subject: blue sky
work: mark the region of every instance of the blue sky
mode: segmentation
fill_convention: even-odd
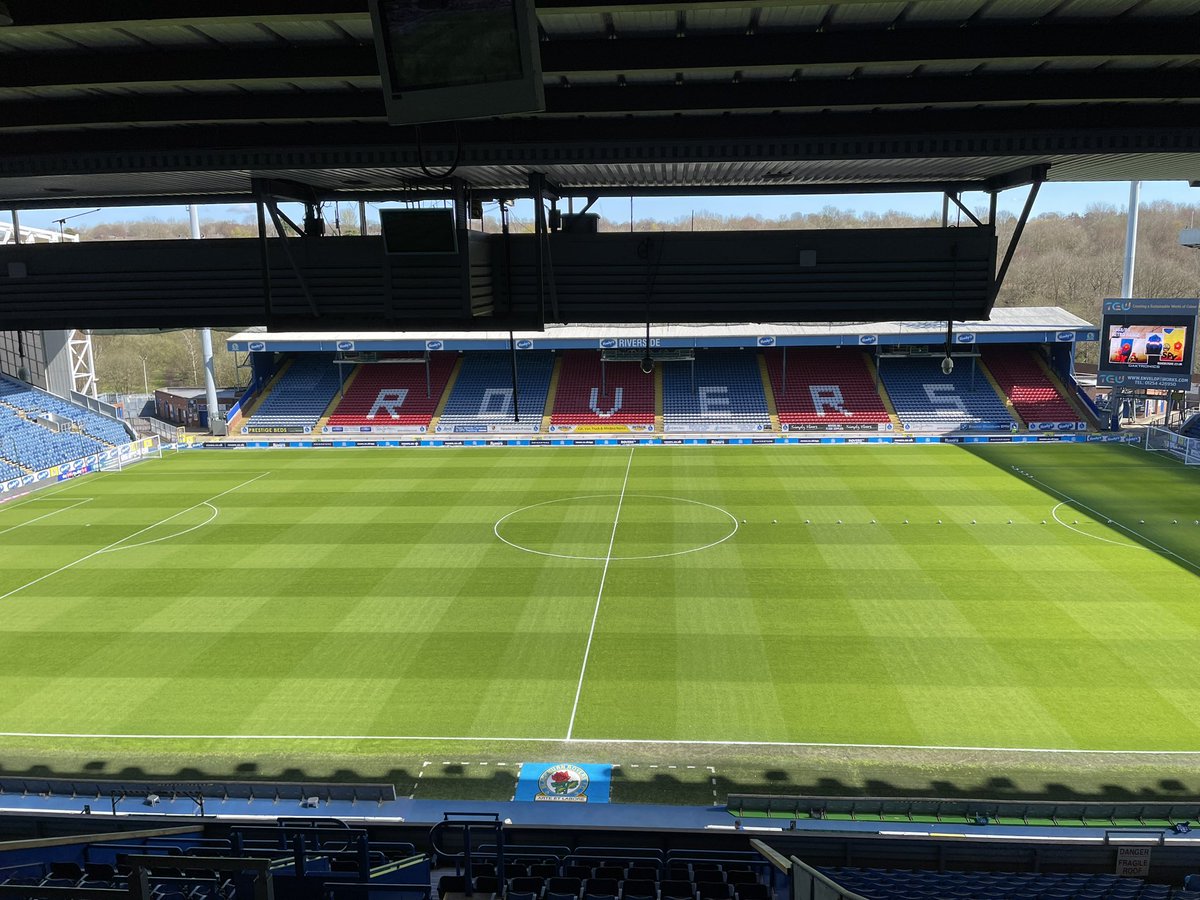
[[[789,215],[794,212],[814,212],[828,206],[858,211],[884,212],[892,210],[916,214],[941,214],[941,195],[936,193],[908,194],[641,198],[634,201],[634,216],[639,219],[651,217],[669,221],[704,210],[725,215],[757,214],[768,218]],[[1129,182],[1045,183],[1034,206],[1034,214],[1083,212],[1088,206],[1098,203],[1123,208],[1128,201]],[[186,208],[181,206],[109,208],[77,218],[66,224],[83,226],[108,221],[135,220],[145,218],[186,219]],[[1200,203],[1200,189],[1192,188],[1185,182],[1143,182],[1141,196],[1143,204],[1163,199],[1183,203]],[[21,213],[21,224],[53,229],[55,219],[87,211],[82,209],[25,211]],[[621,198],[605,198],[594,208],[612,221],[629,221],[629,200]],[[253,207],[219,204],[201,208],[201,218],[250,218]],[[1020,212],[1028,189],[1018,188],[1000,194],[999,208],[1015,213]],[[968,194],[963,198],[968,207],[987,206],[985,194]],[[518,218],[528,219],[528,204],[517,206],[515,213]]]

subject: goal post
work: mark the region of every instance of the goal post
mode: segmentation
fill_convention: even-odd
[[[1148,451],[1153,451],[1165,453],[1178,459],[1188,465],[1200,465],[1200,439],[1188,437],[1162,427],[1151,426],[1146,429],[1144,447]]]

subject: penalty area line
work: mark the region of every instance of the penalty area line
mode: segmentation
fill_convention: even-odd
[[[1170,756],[1200,756],[1200,750],[1096,749],[1070,748],[1048,748],[870,743],[690,740],[670,739],[611,739],[514,736],[435,736],[294,734],[290,735],[175,734],[34,732],[0,732],[0,738],[37,738],[165,741],[176,740],[249,741],[365,741],[400,742],[523,743],[634,745],[654,745],[688,747],[740,747],[890,750],[1036,754]]]
[[[584,654],[566,736],[566,740],[571,740],[585,675],[607,575],[612,558],[612,554],[621,511],[626,492],[634,451],[631,446],[623,482],[615,515],[607,551]]]
[[[177,512],[88,554],[7,592],[0,596],[0,601],[5,600],[24,590],[93,558],[116,548],[130,540],[193,510],[205,505],[267,476],[271,472],[264,472],[216,495]]]
[[[74,509],[87,503],[92,502],[93,498],[84,498],[68,506],[59,508],[24,522],[8,527],[0,532],[0,536],[58,514],[64,512]]]

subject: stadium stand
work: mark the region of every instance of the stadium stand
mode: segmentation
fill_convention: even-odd
[[[301,354],[294,358],[290,366],[248,420],[245,427],[251,430],[272,428],[301,430],[314,426],[333,398],[340,385],[340,368],[332,364],[332,356],[328,354]]]
[[[328,424],[334,426],[420,427],[429,425],[448,382],[457,358],[455,353],[439,352],[430,354],[428,393],[423,355],[418,362],[384,362],[361,365],[342,399],[329,417]]]
[[[0,457],[0,481],[7,481],[19,477],[25,473],[23,469],[6,459]],[[0,452],[2,452],[4,448],[0,446]],[[0,440],[0,445],[4,443]]]
[[[481,351],[464,355],[462,365],[438,424],[464,429],[480,426],[511,424],[514,420],[512,405],[512,360],[510,354],[497,351]],[[554,365],[554,355],[545,351],[528,351],[517,354],[518,416],[521,423],[538,426],[544,410]]]
[[[958,897],[1017,898],[1059,898],[1067,900],[1166,900],[1173,897],[1182,900],[1195,895],[1190,892],[1173,892],[1167,885],[1147,884],[1142,880],[1109,874],[1071,874],[1049,873],[901,871],[875,868],[831,867],[820,870],[841,886],[871,900],[890,898],[929,898],[939,900]]]
[[[642,373],[637,363],[622,362],[607,364],[605,378],[607,393],[602,390],[601,357],[598,351],[577,350],[564,353],[551,419],[551,426],[580,425],[653,425],[655,412],[654,379]]]
[[[889,423],[890,419],[861,351],[836,348],[794,348],[788,354],[786,391],[783,382],[783,351],[778,349],[764,350],[780,423],[826,429],[842,426],[869,428]]]
[[[1179,433],[1186,437],[1200,439],[1200,414],[1194,414],[1179,428]]]
[[[69,430],[56,432],[21,416],[11,408],[0,405],[0,456],[32,471],[39,471],[105,450],[107,445],[81,432]],[[23,474],[18,470],[0,477],[11,478]],[[13,465],[6,468],[12,471]]]
[[[1026,423],[1079,423],[1080,417],[1057,389],[1027,349],[998,347],[986,349],[983,360],[1001,388],[1011,401],[1016,411]]]
[[[771,421],[755,354],[742,351],[702,351],[697,353],[694,363],[680,362],[663,364],[663,422],[665,431],[728,431],[749,432],[770,430]]]
[[[1015,423],[983,373],[978,371],[972,378],[971,365],[961,359],[950,375],[940,372],[941,359],[934,357],[909,357],[905,358],[885,358],[880,361],[880,375],[904,430],[939,432],[972,429],[1009,430]]]
[[[21,383],[0,377],[0,403],[33,414],[48,412],[66,419],[95,439],[112,445],[126,443],[132,439],[122,423],[56,396]]]

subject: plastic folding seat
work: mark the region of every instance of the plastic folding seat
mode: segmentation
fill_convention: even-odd
[[[51,862],[49,868],[49,878],[56,880],[63,880],[70,881],[74,884],[78,884],[84,877],[84,871],[76,862]]]
[[[766,884],[757,883],[739,883],[734,886],[738,900],[770,900],[771,894],[770,888]]]
[[[660,871],[658,867],[651,867],[639,862],[639,864],[629,867],[626,872],[626,879],[633,880],[648,880],[653,882],[657,882]]]
[[[529,871],[531,876],[536,876],[544,878],[552,878],[560,875],[560,865],[556,862],[543,862],[530,865]]]
[[[726,871],[725,876],[725,880],[731,884],[742,884],[755,883],[759,880],[757,876],[751,869],[731,869]]]
[[[622,900],[655,900],[658,896],[658,887],[656,881],[648,879],[626,879],[622,884]]]
[[[698,884],[702,882],[711,882],[726,883],[726,876],[723,870],[719,868],[714,868],[700,867],[693,865],[692,881]]]
[[[562,892],[553,890],[548,887],[543,895],[543,900],[578,900],[579,896],[579,892]]]
[[[583,887],[583,895],[586,897],[616,897],[620,892],[620,880],[613,878],[591,878],[586,881]]]
[[[509,879],[509,891],[511,892],[540,894],[544,887],[545,882],[544,878],[537,876],[524,875],[515,877]]]
[[[590,866],[575,864],[571,864],[563,866],[563,876],[570,878],[574,878],[583,881],[591,877],[592,870]]]
[[[624,880],[625,874],[625,868],[611,865],[593,867],[592,874],[593,879],[612,879],[618,881]]]
[[[85,875],[89,882],[96,881],[113,881],[116,877],[116,870],[107,863],[85,863],[83,870]]]
[[[545,889],[548,900],[551,894],[565,896],[578,897],[582,886],[582,880],[578,877],[566,875],[547,879]]]
[[[540,895],[536,892],[524,891],[515,891],[510,889],[505,895],[505,900],[539,900]]]
[[[698,896],[703,900],[730,900],[734,894],[734,888],[723,881],[697,881],[696,885]]]
[[[465,893],[467,883],[465,876],[457,875],[445,875],[439,878],[437,888],[439,896],[444,897],[449,893]]]
[[[495,894],[501,892],[501,885],[497,878],[493,875],[484,875],[475,877],[474,882],[474,892],[482,894]]]
[[[662,900],[692,900],[696,896],[694,886],[690,880],[668,879],[659,882],[659,893]]]

